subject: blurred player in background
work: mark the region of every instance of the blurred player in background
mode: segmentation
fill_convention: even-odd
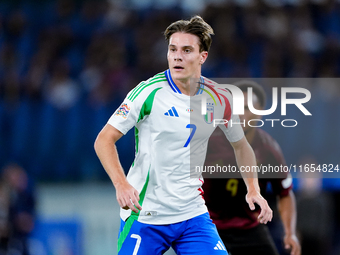
[[[206,79],[201,76],[201,66],[206,60],[211,43],[212,28],[198,15],[189,20],[180,20],[171,24],[164,33],[168,44],[168,69],[141,83],[129,93],[123,103],[111,117],[99,134],[95,143],[95,150],[102,164],[115,186],[117,199],[121,209],[121,229],[118,241],[118,254],[163,254],[171,245],[177,254],[228,254],[209,215],[202,196],[202,178],[198,177],[194,178],[190,176],[191,164],[190,156],[194,154],[197,165],[202,166],[204,162],[208,139],[215,128],[212,124],[205,121],[204,116],[200,115],[195,124],[191,123],[190,113],[201,109],[203,87],[198,86],[199,81],[205,89],[209,89],[209,85],[205,84]],[[221,127],[234,148],[240,165],[253,167],[256,163],[254,153],[245,138],[241,126],[232,127],[224,125]],[[135,159],[126,178],[120,163],[115,144],[128,131],[135,126],[136,144],[136,154]],[[246,199],[253,210],[256,202],[262,209],[258,217],[263,224],[272,219],[272,212],[267,203],[260,193],[256,174],[248,173],[243,177],[248,189]],[[222,89],[219,93],[223,101],[215,107],[216,118],[228,117],[238,120],[238,116],[231,115],[231,93]]]
[[[34,228],[35,218],[35,202],[34,185],[32,180],[28,175],[24,168],[15,163],[10,163],[3,168],[2,172],[1,199],[1,204],[9,206],[1,209],[2,216],[6,215],[2,213],[8,213],[6,219],[7,221],[6,226],[7,236],[1,246],[3,251],[7,254],[29,255],[29,249],[28,240]],[[7,203],[4,204],[3,195],[6,194]]]
[[[259,212],[258,208],[254,211],[250,210],[244,199],[247,189],[242,180],[236,178],[219,178],[209,179],[205,178],[205,182],[203,188],[207,206],[211,217],[216,226],[221,237],[229,252],[233,255],[242,255],[246,254],[259,255],[279,255],[267,226],[259,223],[257,216]],[[240,116],[241,121],[245,134],[255,153],[257,164],[276,166],[286,165],[284,157],[278,144],[268,133],[261,129],[251,126],[257,126],[253,121],[249,127],[248,121],[262,118],[249,111],[247,99],[248,94],[247,90],[250,86],[253,91],[253,96],[252,100],[254,108],[259,110],[264,109],[266,102],[266,96],[262,87],[258,84],[252,81],[243,80],[235,84],[244,92],[245,104],[244,115]],[[289,173],[284,175],[269,179],[264,175],[258,177],[262,195],[265,195],[268,183],[270,183],[274,194],[278,196],[278,207],[285,233],[284,238],[284,248],[291,251],[291,255],[300,255],[300,245],[296,235],[296,210],[295,197],[292,190],[292,179]],[[223,133],[216,129],[209,141],[206,162],[206,166],[212,166],[217,164],[221,166],[237,166],[233,149],[225,140]]]
[[[10,222],[9,218],[10,212],[10,191],[7,184],[6,184],[2,178],[0,180],[0,254],[6,254],[8,249],[8,242],[10,235]]]

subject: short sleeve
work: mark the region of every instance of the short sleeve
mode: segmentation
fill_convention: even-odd
[[[240,140],[244,137],[244,132],[241,125],[240,121],[239,116],[232,113],[232,95],[227,91],[223,90],[221,94],[225,102],[224,109],[224,120],[227,120],[227,123],[218,125],[220,128],[224,133],[229,141],[230,142],[236,142]]]
[[[274,194],[275,194],[281,197],[285,197],[285,196],[289,195],[289,192],[292,188],[293,184],[293,180],[291,174],[288,174],[286,178],[282,179],[278,179],[274,178],[270,180],[271,184]]]
[[[135,126],[138,120],[139,114],[141,108],[141,104],[140,100],[136,100],[130,101],[129,96],[132,92],[131,90],[129,93],[121,104],[108,120],[108,124],[112,125],[114,127],[125,135],[129,130]]]

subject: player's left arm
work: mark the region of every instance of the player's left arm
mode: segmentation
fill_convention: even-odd
[[[247,187],[247,191],[246,200],[251,210],[255,209],[254,203],[258,204],[261,208],[261,212],[258,217],[259,222],[265,224],[272,219],[273,214],[267,202],[260,193],[260,189],[259,185],[256,171],[244,171],[248,166],[248,169],[252,169],[253,166],[256,166],[256,160],[254,152],[245,137],[242,137],[239,141],[235,142],[231,142],[232,147],[233,146],[237,163],[244,181]]]
[[[284,231],[284,240],[285,249],[290,250],[291,255],[301,255],[301,247],[298,239],[296,235],[296,227],[297,217],[296,202],[294,193],[292,189],[292,178],[290,174],[285,173],[285,179],[272,179],[271,183],[274,193],[278,196],[278,201],[277,205],[281,220],[283,225]],[[271,150],[272,156],[270,157],[273,161],[270,163],[273,165],[282,166],[286,166],[286,162],[280,146],[274,139],[270,142],[272,150]]]
[[[300,255],[301,253],[301,247],[298,239],[296,235],[296,222],[297,218],[296,205],[295,196],[292,190],[289,190],[289,192],[287,196],[279,196],[278,204],[278,208],[283,225],[285,234],[284,237],[284,241],[285,249],[290,249],[291,251],[290,255]]]

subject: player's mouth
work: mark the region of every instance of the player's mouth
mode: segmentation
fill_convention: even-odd
[[[176,70],[183,70],[185,68],[181,66],[174,66],[173,68]]]

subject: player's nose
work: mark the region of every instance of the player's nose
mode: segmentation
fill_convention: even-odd
[[[177,52],[176,52],[173,57],[174,57],[174,60],[177,61],[182,61],[182,57],[181,53]]]

